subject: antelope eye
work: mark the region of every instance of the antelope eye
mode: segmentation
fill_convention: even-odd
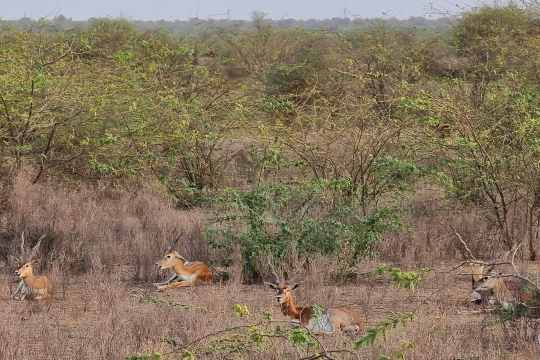
[[[171,258],[171,256],[169,255],[165,256],[168,258]]]

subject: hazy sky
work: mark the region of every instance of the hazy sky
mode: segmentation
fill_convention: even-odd
[[[209,18],[226,18],[225,12],[229,9],[231,18],[238,19],[248,19],[253,11],[261,11],[267,13],[269,17],[276,19],[285,17],[300,18],[327,18],[343,16],[344,8],[349,9],[348,14],[363,17],[371,17],[392,16],[400,18],[406,18],[412,16],[425,16],[429,14],[429,4],[434,2],[437,7],[456,11],[456,4],[472,4],[476,0],[317,0],[0,0],[0,18],[14,19],[26,16],[34,18],[51,17],[61,14],[74,19],[86,19],[90,17],[123,17],[135,19],[186,19],[192,17]]]

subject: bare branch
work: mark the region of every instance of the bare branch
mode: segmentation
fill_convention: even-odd
[[[520,273],[519,272],[515,264],[515,257],[517,253],[517,252],[522,245],[522,243],[520,243],[515,249],[512,256],[511,263],[513,268],[516,273]]]
[[[28,122],[29,122],[32,116],[33,108],[33,99],[35,91],[35,83],[34,79],[32,79],[31,84],[31,93],[29,109],[28,114]]]
[[[67,52],[52,60],[48,62],[41,64],[41,67],[44,67],[52,65],[56,63],[64,58],[69,55],[73,53],[71,50]]]
[[[485,265],[486,266],[493,267],[501,265],[511,265],[511,263],[509,262],[487,262],[476,260],[467,260],[448,270],[439,272],[440,273],[450,273],[466,265],[471,264]]]
[[[57,127],[59,124],[58,123],[54,123],[52,127],[48,137],[46,146],[43,152],[42,153],[42,157],[39,171],[38,173],[33,180],[32,183],[35,184],[37,183],[42,174],[45,169],[45,160],[47,156],[50,151],[55,134]]]
[[[13,128],[11,127],[12,119],[11,115],[9,111],[9,108],[6,101],[4,97],[0,94],[0,99],[2,102],[4,109],[5,116],[9,123],[8,128],[9,133],[12,138],[16,137],[15,136],[15,134],[13,132]]]
[[[11,117],[7,103],[5,100],[5,99],[0,93],[0,100],[2,101],[4,108],[4,112],[6,117],[8,121],[11,121]]]
[[[449,225],[449,226],[452,230],[456,236],[463,246],[466,251],[473,260],[477,260],[476,258],[466,243],[463,238],[456,230],[452,225]]]

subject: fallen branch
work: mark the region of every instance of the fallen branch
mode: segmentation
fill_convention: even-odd
[[[510,265],[512,265],[512,263],[507,261],[503,262],[486,262],[478,260],[466,260],[468,261],[464,261],[456,266],[446,271],[440,271],[436,273],[450,273],[468,264],[475,264],[489,266]]]
[[[506,274],[500,273],[502,274],[493,274],[489,275],[489,277],[498,278],[506,278],[511,277],[519,279],[524,281],[531,285],[539,292],[540,292],[540,287],[535,283],[526,277],[516,274]],[[467,276],[476,275],[478,274],[470,273],[459,273],[458,276]]]

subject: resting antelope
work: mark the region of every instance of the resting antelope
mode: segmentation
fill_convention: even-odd
[[[187,260],[176,251],[172,251],[165,254],[164,258],[155,264],[159,266],[160,270],[172,269],[174,271],[174,275],[167,281],[162,283],[156,283],[158,290],[163,290],[181,287],[194,286],[198,281],[209,282],[213,281],[213,275],[210,271],[208,266],[202,262],[197,261],[193,262],[187,262]]]
[[[283,280],[278,283],[264,283],[268,286],[276,291],[276,296],[277,300],[280,305],[282,313],[298,321],[300,325],[315,333],[321,333],[330,334],[339,331],[349,333],[358,333],[363,325],[359,315],[356,311],[347,307],[324,309],[320,315],[313,306],[300,306],[296,304],[292,292],[300,284],[296,284],[291,287]]]
[[[473,257],[474,260],[469,260],[458,266],[460,267],[468,263],[471,277],[472,291],[470,298],[470,302],[479,303],[499,304],[518,301],[519,303],[522,296],[529,297],[522,290],[536,286],[525,277],[521,276],[515,264],[515,258],[521,243],[505,254],[503,261],[490,263],[477,260]],[[515,274],[508,274],[504,275],[494,270],[496,266],[511,265]],[[508,261],[509,256],[513,252],[511,261]],[[535,291],[538,292],[538,287]]]
[[[31,262],[27,262],[20,268],[16,271],[16,275],[20,277],[27,288],[23,297],[23,299],[40,300],[47,299],[51,298],[52,294],[52,285],[46,276],[38,276],[34,275],[33,270],[33,266]]]
[[[15,292],[12,297],[19,300],[37,300],[50,299],[52,296],[52,284],[46,276],[38,276],[34,275],[32,263],[36,257],[42,240],[46,237],[43,234],[32,249],[29,256],[24,247],[25,239],[23,232],[21,235],[21,257],[18,259],[26,262],[14,273],[19,277],[20,281]]]
[[[473,296],[477,296],[490,299],[490,303],[500,305],[504,307],[522,305],[526,310],[526,315],[532,317],[540,317],[540,289],[526,278],[519,275],[498,274],[493,272],[483,279],[473,291]]]
[[[473,263],[469,265],[469,269],[471,276],[471,287],[473,291],[471,295],[471,302],[479,304],[485,301],[488,297],[484,296],[474,290],[487,279],[489,275],[493,270],[494,266],[493,265],[489,265],[478,263]]]

